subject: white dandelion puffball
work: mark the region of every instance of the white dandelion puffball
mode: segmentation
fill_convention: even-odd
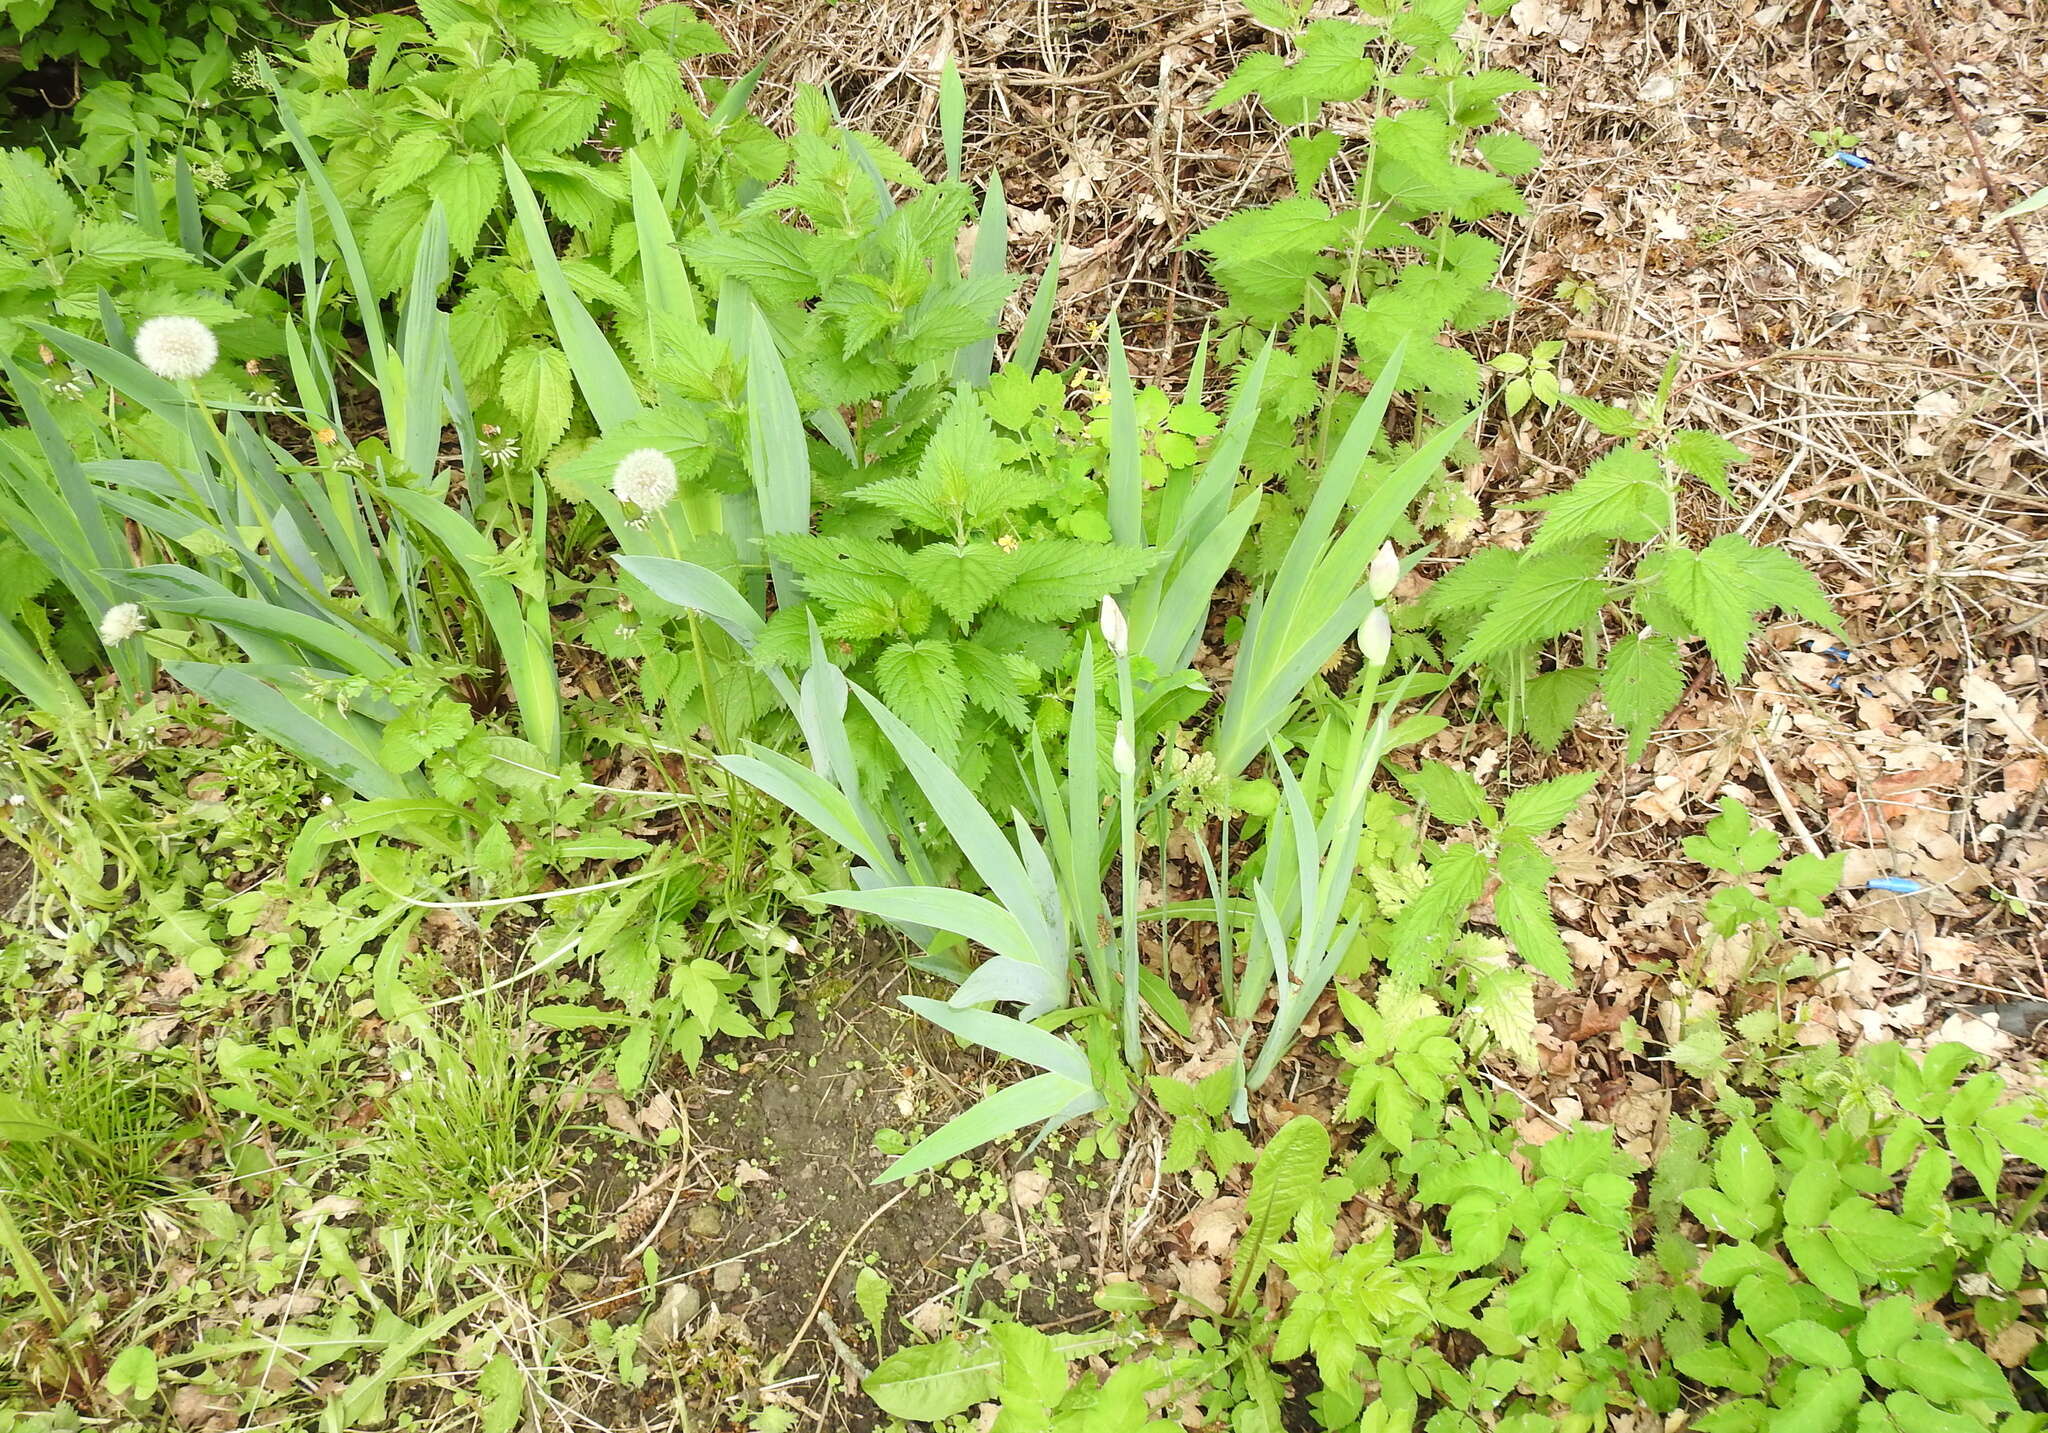
[[[134,343],[137,358],[156,376],[171,381],[187,381],[202,378],[211,370],[219,355],[218,341],[207,325],[198,319],[182,316],[161,316],[145,321],[136,332]]]
[[[148,625],[141,607],[137,603],[128,602],[115,605],[107,610],[100,621],[98,632],[102,642],[110,646],[139,635]]]
[[[675,496],[677,489],[677,475],[674,463],[662,450],[650,447],[630,451],[616,466],[611,485],[613,493],[621,501],[633,504],[643,512],[651,513],[665,507]]]

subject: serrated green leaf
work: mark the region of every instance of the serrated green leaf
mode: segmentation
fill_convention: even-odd
[[[942,755],[954,753],[965,717],[966,687],[951,643],[937,638],[898,643],[885,650],[877,660],[875,669],[880,695],[907,725]]]
[[[1548,512],[1530,548],[1539,551],[1593,537],[1605,537],[1637,542],[1647,541],[1672,527],[1673,515],[1670,486],[1654,456],[1630,445],[1610,453],[1595,462],[1569,490],[1544,504]]]
[[[1546,751],[1555,752],[1586,702],[1599,686],[1599,672],[1588,668],[1561,668],[1532,677],[1525,689],[1521,713],[1524,726],[1532,741]]]
[[[1393,774],[1429,817],[1450,826],[1460,826],[1483,820],[1490,822],[1496,815],[1478,782],[1470,773],[1429,759],[1411,772],[1393,767]]]
[[[1035,621],[1069,620],[1108,593],[1125,589],[1152,565],[1155,555],[1144,550],[1063,538],[1040,538],[1020,547],[1010,558],[1011,578],[996,597],[997,604],[1018,616]]]
[[[1664,635],[1648,634],[1621,638],[1610,647],[1601,680],[1601,693],[1610,713],[1628,736],[1627,760],[1639,759],[1652,732],[1678,701],[1685,685],[1676,642]]]
[[[1686,429],[1675,432],[1664,448],[1665,457],[1679,468],[1697,478],[1726,500],[1733,503],[1734,497],[1726,476],[1728,466],[1748,461],[1749,453],[1721,436],[1705,430]]]
[[[1510,796],[1502,812],[1503,829],[1532,834],[1545,832],[1562,823],[1599,780],[1600,772],[1588,771],[1567,774],[1519,791]]]
[[[911,582],[963,628],[1014,579],[1015,573],[1008,554],[991,542],[929,543],[911,556],[906,569]]]
[[[1601,611],[1608,591],[1600,576],[1608,558],[1604,545],[1589,545],[1523,556],[1514,579],[1477,626],[1458,655],[1459,664],[1473,664],[1537,644],[1586,625]]]
[[[532,455],[539,456],[551,449],[568,428],[572,405],[570,364],[562,351],[551,344],[535,341],[518,346],[506,354],[499,371],[499,398],[517,425]]]

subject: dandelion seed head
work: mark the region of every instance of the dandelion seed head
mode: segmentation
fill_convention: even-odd
[[[169,381],[191,381],[205,377],[219,357],[218,341],[209,327],[198,319],[185,316],[159,316],[145,321],[136,331],[134,343],[137,358],[154,374]]]
[[[658,511],[672,501],[677,492],[677,475],[674,463],[662,450],[650,447],[632,451],[622,458],[615,469],[611,486],[616,497],[622,502],[631,503],[645,514]]]
[[[108,609],[99,623],[98,632],[102,642],[110,646],[139,635],[148,625],[141,607],[137,603],[128,602],[118,604]]]

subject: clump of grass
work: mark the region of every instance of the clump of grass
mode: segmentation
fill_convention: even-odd
[[[130,1047],[109,1015],[68,1022],[24,1021],[0,1033],[0,1190],[28,1241],[53,1253],[61,1265],[76,1260],[104,1266],[110,1251],[139,1257],[179,1228],[172,1209],[189,1185],[173,1165],[179,1146],[200,1130],[190,1117],[184,1089],[154,1058]]]
[[[567,1125],[554,1076],[542,1077],[540,1052],[515,1011],[480,1002],[452,1029],[427,1039],[421,1064],[391,1095],[358,1183],[365,1210],[381,1223],[414,1229],[436,1244],[470,1240],[481,1230],[505,1253],[535,1260],[543,1255],[549,1236],[548,1194],[568,1168]]]

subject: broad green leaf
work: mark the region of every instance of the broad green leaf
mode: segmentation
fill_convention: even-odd
[[[1764,1337],[1780,1354],[1812,1367],[1839,1368],[1847,1366],[1852,1360],[1851,1350],[1840,1334],[1811,1319],[1798,1319],[1775,1327]]]
[[[1775,1165],[1748,1121],[1739,1121],[1717,1142],[1715,1164],[1716,1182],[1722,1191],[1749,1212],[1762,1212],[1771,1206],[1778,1189]]]
[[[966,689],[952,643],[938,638],[898,643],[884,650],[874,666],[881,697],[909,726],[934,749],[951,757],[956,751],[966,713]]]
[[[1643,543],[1672,528],[1673,516],[1670,485],[1654,455],[1630,445],[1616,450],[1594,462],[1580,479],[1563,494],[1545,501],[1546,515],[1531,545],[1531,551],[1541,551],[1599,536]]]
[[[478,1375],[478,1393],[482,1402],[479,1421],[483,1433],[512,1433],[522,1419],[525,1406],[525,1380],[518,1366],[510,1355],[501,1350],[492,1357]]]
[[[0,1092],[0,1142],[33,1143],[66,1136],[67,1132],[62,1127],[38,1117],[23,1098],[15,1094]]]
[[[1532,740],[1546,752],[1555,752],[1572,726],[1579,712],[1599,685],[1599,672],[1588,668],[1570,667],[1542,673],[1530,679],[1524,691],[1521,712],[1523,725]]]
[[[965,1411],[998,1395],[1002,1356],[985,1335],[977,1334],[967,1341],[949,1340],[905,1348],[887,1358],[862,1382],[862,1390],[884,1412],[898,1418],[933,1423]]]
[[[1685,687],[1677,643],[1667,636],[1652,633],[1621,638],[1610,647],[1601,677],[1601,693],[1611,715],[1628,736],[1627,759],[1632,762],[1640,758],[1652,732],[1676,704]]]
[[[1088,1082],[1078,1082],[1057,1073],[1045,1073],[993,1092],[914,1146],[885,1170],[874,1182],[888,1183],[923,1173],[965,1152],[1004,1137],[1030,1124],[1055,1124],[1102,1107],[1104,1101]]]
[[[1598,782],[1601,774],[1595,770],[1567,774],[1516,792],[1509,797],[1502,811],[1501,822],[1505,830],[1534,834],[1546,832],[1563,823]]]
[[[1272,1248],[1320,1185],[1331,1154],[1329,1130],[1314,1116],[1297,1115],[1275,1132],[1254,1166],[1246,1208],[1249,1227],[1236,1252],[1228,1306],[1236,1309],[1271,1259]]]
[[[867,891],[844,890],[820,893],[818,900],[876,915],[895,923],[907,922],[956,933],[999,954],[1035,967],[1043,963],[1041,953],[1015,918],[993,901],[965,892],[935,887],[886,887]]]
[[[118,1400],[146,1401],[155,1398],[159,1385],[157,1360],[154,1351],[147,1344],[135,1344],[128,1347],[107,1366],[104,1381],[106,1391]]]
[[[1434,760],[1426,760],[1413,771],[1394,769],[1393,773],[1427,816],[1450,826],[1461,826],[1480,821],[1492,824],[1496,814],[1477,780],[1468,772]]]
[[[1529,553],[1522,558],[1515,576],[1500,600],[1487,612],[1459,652],[1459,665],[1479,663],[1584,627],[1596,617],[1607,600],[1607,587],[1600,575],[1608,560],[1605,544],[1592,543],[1550,551]]]

